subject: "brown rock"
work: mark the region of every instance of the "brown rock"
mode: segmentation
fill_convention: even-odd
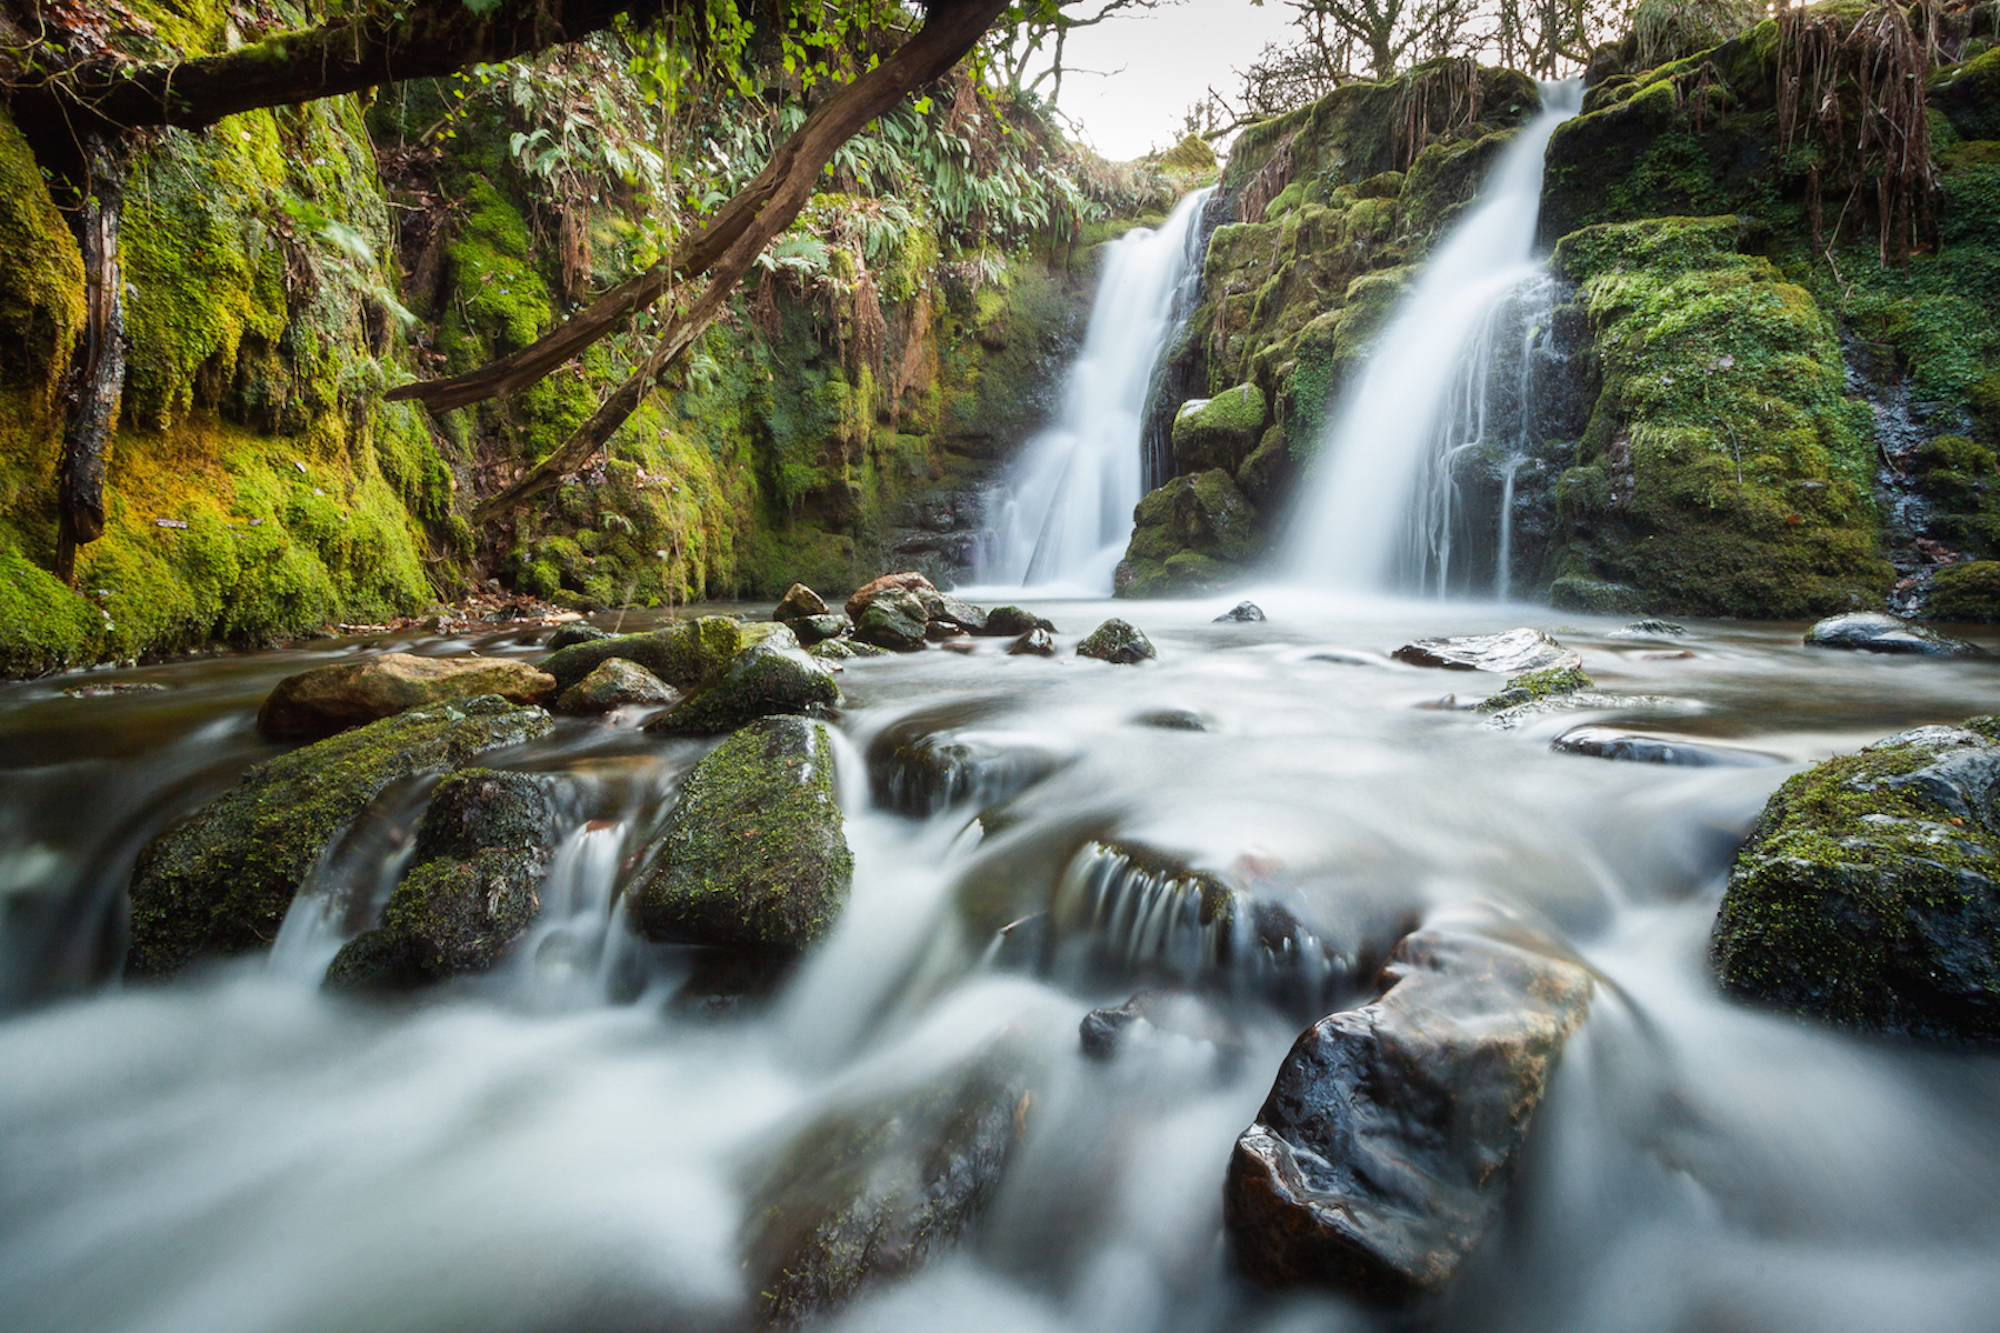
[[[858,624],[864,612],[880,594],[891,591],[901,591],[919,595],[938,595],[934,586],[924,575],[914,572],[904,572],[882,576],[862,586],[851,595],[845,606],[847,616]]]
[[[508,659],[469,656],[440,658],[389,652],[361,661],[310,670],[282,679],[260,709],[257,726],[268,736],[287,739],[323,737],[419,707],[463,696],[497,695],[513,704],[541,704],[556,692],[556,678],[528,664]]]
[[[783,596],[774,611],[772,620],[784,622],[827,614],[828,608],[823,599],[814,591],[801,583],[794,583]]]
[[[1038,627],[1029,630],[1010,644],[1006,650],[1008,655],[1031,655],[1051,658],[1056,652],[1054,640],[1048,630]]]

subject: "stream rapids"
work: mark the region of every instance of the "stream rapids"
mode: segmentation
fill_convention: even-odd
[[[910,1087],[1006,1032],[1048,1062],[997,1196],[960,1246],[831,1319],[836,1330],[1176,1333],[1426,1329],[1513,1333],[1983,1333],[2000,1324],[2000,1058],[1871,1042],[1724,1001],[1706,972],[1707,936],[1731,858],[1770,792],[1802,766],[1910,726],[2000,711],[2000,677],[1988,663],[1809,651],[1795,626],[1698,622],[1672,641],[1615,636],[1617,621],[1488,604],[1329,601],[1275,587],[1255,594],[1267,623],[1211,624],[1222,602],[1030,602],[1061,630],[1057,659],[938,652],[844,664],[838,779],[856,877],[834,933],[762,1004],[705,1007],[676,1000],[688,963],[625,928],[617,892],[685,772],[713,744],[568,718],[546,739],[482,763],[586,774],[590,798],[553,863],[536,929],[496,971],[392,1002],[329,997],[317,986],[331,952],[380,908],[425,793],[393,789],[315,876],[271,951],[150,985],[119,983],[125,885],[140,847],[278,748],[254,732],[255,708],[280,676],[372,649],[539,657],[542,630],[457,638],[402,634],[5,685],[0,698],[0,1322],[14,1333],[734,1329],[749,1309],[738,1242],[748,1180],[816,1112]],[[1505,1213],[1446,1296],[1412,1314],[1372,1311],[1329,1296],[1267,1296],[1236,1274],[1221,1228],[1223,1168],[1309,1013],[1298,994],[1242,985],[1214,1002],[1241,1039],[1229,1060],[1199,1037],[1165,1035],[1094,1062],[1079,1051],[1079,1021],[1141,984],[1114,966],[1032,975],[1003,965],[984,891],[998,877],[1052,901],[1085,844],[1110,837],[1158,848],[1281,906],[1352,956],[1426,907],[1482,898],[1540,922],[1596,969],[1599,994],[1540,1111]],[[1406,667],[1386,654],[1411,638],[1541,625],[1579,652],[1609,704],[1493,726],[1481,714],[1420,706],[1497,690],[1502,678]],[[1035,756],[998,787],[967,783],[928,805],[884,801],[867,765],[871,739],[921,713],[992,753]],[[1555,735],[1586,722],[1735,747],[1769,762],[1687,769],[1553,753]],[[1112,613],[1134,620],[1158,645],[1158,662],[1122,668],[1070,656],[1078,638]],[[1366,1001],[1360,972],[1318,983],[1325,1005]],[[115,683],[162,687],[79,699],[63,691]]]

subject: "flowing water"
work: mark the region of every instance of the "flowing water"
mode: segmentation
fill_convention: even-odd
[[[1175,299],[1190,268],[1199,268],[1199,256],[1191,254],[1210,187],[1184,196],[1159,230],[1136,229],[1107,246],[1083,345],[1069,375],[1056,421],[1027,444],[1004,493],[999,496],[977,573],[979,583],[1060,589],[1093,596],[1110,593],[1114,567],[1125,551],[1145,479],[1142,434],[1155,368],[1174,331]]]
[[[278,676],[371,647],[526,655],[532,634],[445,641],[404,635],[0,687],[0,984],[0,1323],[13,1333],[706,1329],[737,1326],[747,1301],[737,1243],[749,1179],[815,1114],[920,1084],[1006,1033],[1037,1067],[1019,1142],[993,1204],[957,1250],[839,1315],[835,1329],[1214,1333],[1426,1329],[1519,1333],[1986,1333],[2000,1305],[2000,1058],[1873,1043],[1727,1003],[1710,986],[1703,951],[1730,856],[1770,790],[1801,765],[1903,727],[2000,709],[2000,676],[1990,664],[1808,652],[1793,625],[1701,624],[1670,643],[1612,636],[1613,622],[1462,602],[1333,604],[1270,588],[1265,624],[1210,624],[1218,603],[1119,604],[1159,646],[1159,662],[1118,668],[1069,655],[1109,604],[1037,602],[1064,633],[1056,660],[937,652],[846,665],[838,776],[856,868],[852,899],[833,933],[763,1005],[704,1006],[675,999],[688,960],[629,933],[616,896],[677,783],[707,745],[579,719],[493,764],[577,775],[537,926],[495,972],[391,1003],[328,997],[314,983],[325,953],[374,912],[425,792],[397,790],[326,860],[271,951],[149,986],[116,984],[122,889],[139,846],[275,748],[252,731],[255,704]],[[1540,1112],[1505,1214],[1444,1300],[1411,1319],[1323,1295],[1264,1296],[1234,1275],[1220,1229],[1223,1167],[1302,1023],[1369,992],[1369,960],[1422,907],[1474,898],[1506,904],[1579,950],[1601,974],[1596,998]],[[1419,706],[1501,682],[1404,666],[1384,655],[1412,636],[1521,624],[1553,627],[1618,705],[1491,726],[1481,715]],[[1204,994],[1207,1030],[1134,1042],[1107,1064],[1080,1053],[1083,1015],[1162,978]],[[1551,736],[1586,721],[1729,745],[1771,757],[1762,767],[1668,768],[1552,753]],[[922,800],[870,770],[873,739],[921,715],[991,762]],[[1117,852],[1138,843],[1212,873],[1233,897],[1220,915],[1196,910],[1192,873]],[[1024,970],[1011,943],[1041,907],[1054,964]],[[165,687],[82,700],[59,692],[82,681]]]
[[[1466,214],[1440,242],[1370,350],[1357,380],[1344,390],[1331,415],[1289,525],[1284,558],[1292,576],[1317,586],[1352,591],[1384,589],[1454,591],[1463,588],[1464,566],[1454,568],[1453,541],[1461,527],[1455,471],[1467,453],[1498,443],[1489,436],[1490,403],[1513,382],[1494,378],[1496,348],[1515,348],[1545,330],[1551,283],[1533,255],[1546,146],[1555,128],[1581,110],[1581,80],[1542,84],[1543,108],[1508,143]],[[1509,480],[1528,441],[1496,460]],[[1482,585],[1505,592],[1506,564],[1501,560]],[[1531,364],[1525,355],[1500,359],[1509,370]],[[1505,544],[1508,517],[1502,510],[1500,544]]]

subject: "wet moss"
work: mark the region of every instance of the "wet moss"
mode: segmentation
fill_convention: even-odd
[[[75,240],[57,212],[33,154],[10,118],[0,111],[0,252],[7,260],[0,268],[0,373],[20,383],[51,385],[62,378],[85,318],[84,268]]]
[[[1509,679],[1505,688],[1479,703],[1479,710],[1492,712],[1594,688],[1594,683],[1579,667],[1552,667],[1515,676]]]
[[[1933,577],[1931,589],[1923,604],[1923,614],[1926,619],[1954,623],[2000,623],[2000,561],[1972,561],[1947,565],[1939,569]]]

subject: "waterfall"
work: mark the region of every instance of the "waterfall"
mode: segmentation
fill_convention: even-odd
[[[1185,274],[1200,263],[1191,243],[1200,235],[1199,219],[1213,187],[1185,195],[1159,230],[1135,229],[1108,246],[1081,353],[1069,374],[1056,422],[1032,438],[995,510],[977,580],[983,584],[1061,585],[1106,595],[1132,529],[1132,512],[1143,492],[1142,428],[1155,367],[1174,333],[1176,298]]]
[[[1542,84],[1543,108],[1508,144],[1468,214],[1442,241],[1374,344],[1364,368],[1335,406],[1287,534],[1286,559],[1292,576],[1326,586],[1363,590],[1405,586],[1443,593],[1464,582],[1466,569],[1453,569],[1453,537],[1465,527],[1454,468],[1494,441],[1490,404],[1507,371],[1531,376],[1536,340],[1546,328],[1551,285],[1533,250],[1539,210],[1545,148],[1556,127],[1581,109],[1581,81]],[[1512,473],[1524,452],[1531,411],[1516,409],[1513,452],[1494,461],[1501,493],[1511,499]],[[1522,356],[1496,369],[1493,349],[1512,345]],[[1502,514],[1497,546],[1511,546],[1510,519]]]

